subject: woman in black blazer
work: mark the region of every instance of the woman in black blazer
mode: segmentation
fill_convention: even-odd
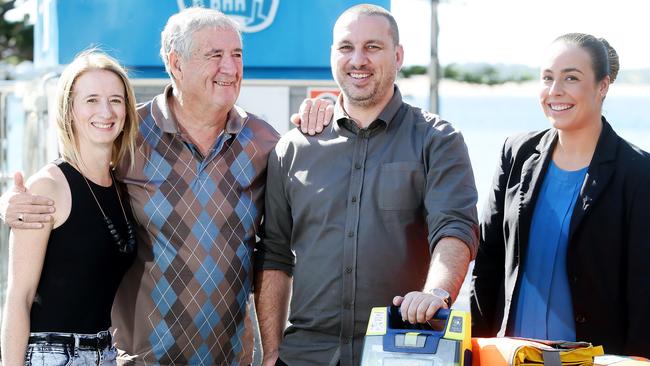
[[[561,36],[551,44],[548,61],[542,67],[540,100],[543,111],[553,126],[549,130],[512,137],[506,140],[487,204],[481,219],[481,242],[475,264],[472,296],[473,336],[534,336],[551,339],[554,333],[604,346],[606,353],[650,356],[650,155],[619,137],[601,114],[603,100],[618,71],[618,56],[605,40],[588,35],[574,33]],[[557,184],[555,172],[578,177],[575,191],[546,188]],[[567,204],[556,202],[568,199]]]

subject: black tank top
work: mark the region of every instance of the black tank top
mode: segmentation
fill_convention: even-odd
[[[132,264],[135,257],[135,252],[127,254],[120,253],[119,248],[110,235],[101,213],[82,175],[68,163],[60,160],[54,162],[63,172],[70,187],[72,200],[70,215],[63,224],[52,230],[49,239],[39,284],[30,315],[30,331],[35,332],[63,332],[92,334],[109,328],[111,324],[110,316],[113,299],[124,274]],[[103,187],[88,181],[107,216],[112,220],[123,239],[127,239],[124,216],[114,186]],[[120,190],[125,211],[134,229],[136,225],[131,212],[128,197]]]

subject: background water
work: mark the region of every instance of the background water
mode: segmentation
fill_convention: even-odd
[[[548,121],[543,114],[536,98],[528,96],[494,95],[442,95],[440,99],[440,116],[449,121],[463,133],[472,162],[477,188],[479,192],[479,209],[482,207],[489,189],[503,143],[506,137],[518,133],[545,129],[549,127]],[[602,113],[621,137],[646,151],[650,151],[650,96],[613,95],[607,97]],[[422,106],[427,105],[426,98],[407,96],[406,100],[413,105]]]

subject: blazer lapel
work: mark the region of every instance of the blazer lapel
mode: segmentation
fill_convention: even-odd
[[[585,216],[608,184],[615,171],[615,162],[618,144],[618,137],[603,116],[602,120],[603,126],[592,160],[590,164],[578,198],[572,214],[569,235],[569,242]]]
[[[555,142],[557,133],[556,129],[549,129],[541,138],[538,143],[528,157],[522,164],[519,191],[518,223],[516,227],[517,243],[514,249],[517,263],[515,271],[516,281],[519,282],[519,278],[523,272],[523,263],[527,249],[530,229],[535,201],[550,159],[553,146]],[[503,320],[498,336],[501,336],[512,331],[514,324],[514,317],[507,315],[512,313],[509,307],[516,303],[516,299],[518,295],[518,290],[514,283],[506,284],[506,288],[510,288],[512,293],[505,295],[510,297],[510,301],[506,306]]]
[[[535,202],[551,157],[557,134],[556,129],[549,129],[540,140],[534,151],[522,166],[521,177],[521,183],[519,195],[520,199],[519,208],[519,253],[526,253],[528,240]]]

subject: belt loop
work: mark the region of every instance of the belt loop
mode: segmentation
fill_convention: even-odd
[[[108,343],[108,340],[106,336],[106,331],[102,331],[98,333],[97,334],[97,347],[99,350],[103,350],[104,346],[104,344]]]
[[[79,357],[79,356],[80,336],[76,333],[73,334],[74,338],[74,352],[73,350],[74,356],[75,358]]]
[[[98,361],[97,362],[98,365],[102,365],[104,362],[104,352],[102,346],[101,348],[103,338],[102,336],[102,332],[98,332],[95,337],[95,350],[96,356]]]

